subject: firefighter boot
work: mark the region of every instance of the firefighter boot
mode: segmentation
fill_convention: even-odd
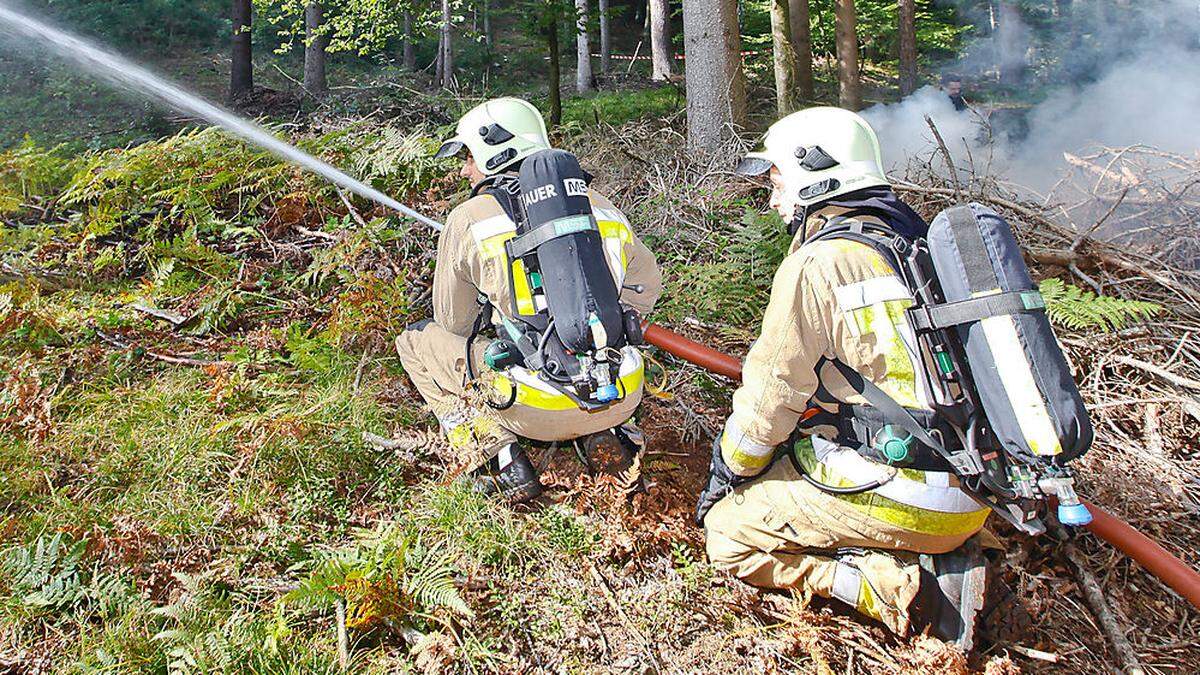
[[[919,592],[910,611],[913,629],[919,631],[928,628],[931,634],[943,640],[957,644],[964,652],[970,653],[976,642],[976,627],[986,599],[988,575],[987,562],[977,542],[970,540],[960,547],[948,553],[920,556],[921,579]]]
[[[510,504],[524,503],[534,499],[542,493],[544,488],[539,479],[535,468],[522,447],[515,442],[502,447],[498,453],[482,466],[474,471],[474,488],[484,494],[498,494]]]
[[[624,487],[631,492],[639,492],[643,490],[640,468],[642,451],[646,445],[642,432],[630,421],[616,428],[583,437],[575,441],[576,451],[586,468],[592,473],[604,473],[616,476]]]

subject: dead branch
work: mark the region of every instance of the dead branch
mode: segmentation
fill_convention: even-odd
[[[194,367],[225,366],[233,366],[233,362],[217,360],[204,360],[170,355],[142,349],[142,354],[167,363]],[[97,330],[96,335],[110,345],[125,351],[132,351],[134,346],[116,337]]]
[[[960,196],[962,192],[958,177],[958,173],[951,155],[936,125],[930,116],[927,113],[924,118],[928,126],[933,134],[943,158],[947,165],[954,188],[956,197]]]
[[[1120,660],[1126,673],[1130,675],[1144,675],[1145,671],[1141,665],[1136,653],[1110,606],[1097,580],[1089,568],[1086,560],[1075,546],[1063,526],[1057,523],[1052,526],[1055,536],[1064,542],[1061,549],[1080,587],[1083,597]]]
[[[1113,357],[1116,362],[1138,369],[1170,384],[1187,389],[1200,391],[1200,381],[1179,375],[1148,362],[1125,355],[1119,355]]]

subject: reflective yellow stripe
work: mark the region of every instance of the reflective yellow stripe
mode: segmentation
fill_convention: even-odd
[[[875,335],[879,349],[883,352],[887,368],[886,378],[878,385],[901,405],[911,408],[928,408],[924,382],[916,377],[919,368],[924,372],[915,340],[908,325],[905,313],[914,303],[910,292],[901,279],[892,273],[843,285],[835,289],[835,298],[853,336]]]
[[[981,321],[984,336],[997,366],[997,373],[1026,442],[1036,455],[1052,456],[1062,453],[1061,443],[1050,417],[1040,390],[1034,379],[1030,362],[1017,331],[1014,317],[1010,315],[987,317]],[[975,293],[973,298],[1000,293],[997,289],[989,292]]]
[[[518,259],[512,262],[514,293],[518,313],[522,315],[533,315],[537,313],[528,277],[522,260]]]
[[[870,517],[913,532],[936,536],[969,535],[981,529],[991,510],[985,507],[964,510],[960,507],[954,511],[932,509],[901,501],[901,496],[906,492],[912,495],[912,501],[929,504],[944,502],[943,508],[954,508],[954,502],[963,502],[961,491],[956,488],[939,487],[937,483],[945,481],[927,472],[910,469],[900,469],[897,476],[880,488],[863,493],[836,496]],[[818,460],[810,439],[804,439],[794,446],[795,457],[807,473],[819,482],[836,487],[850,487],[868,482],[875,476],[863,475],[847,476]],[[894,470],[881,465],[877,465],[876,475]],[[893,497],[886,496],[882,491],[889,491]],[[944,499],[937,499],[938,494],[946,495]],[[978,506],[974,502],[966,500],[972,506]],[[916,497],[925,497],[924,502]]]
[[[722,455],[733,471],[740,475],[744,475],[756,473],[769,464],[774,456],[774,447],[756,442],[749,437],[732,417],[727,420],[720,442]]]
[[[529,407],[545,410],[556,411],[578,409],[577,404],[564,394],[546,392],[519,382],[516,403]],[[644,379],[644,365],[620,378],[624,392],[628,395],[641,389]],[[508,377],[501,375],[494,378],[494,386],[499,398],[506,400],[511,396],[513,383]]]
[[[515,236],[515,231],[509,231],[497,235],[491,236],[478,242],[480,254],[483,259],[507,259],[507,254],[504,243]]]
[[[631,229],[624,223],[611,220],[598,220],[597,222],[601,235],[605,240],[606,248],[614,249],[618,257],[614,262],[619,262],[622,270],[628,269],[628,261],[625,249],[625,245],[632,242],[633,236]]]
[[[881,603],[874,590],[868,582],[865,575],[860,575],[860,584],[856,606],[857,611],[864,615],[878,620],[882,620]]]

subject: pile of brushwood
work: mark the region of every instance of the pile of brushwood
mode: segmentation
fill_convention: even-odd
[[[429,316],[434,236],[213,131],[198,131],[131,148],[73,156],[28,145],[0,155],[0,356],[0,670],[31,673],[88,670],[332,672],[576,670],[686,672],[803,671],[834,672],[1095,672],[1136,659],[1149,670],[1200,668],[1200,614],[1113,549],[1085,534],[1072,542],[1022,537],[994,524],[1009,549],[1003,572],[1036,617],[1035,631],[1019,644],[995,644],[971,660],[929,637],[901,640],[821,599],[756,591],[709,568],[690,514],[707,469],[708,445],[726,413],[733,384],[651,349],[653,388],[640,417],[651,443],[644,463],[647,491],[629,499],[609,477],[588,475],[568,451],[539,445],[532,452],[552,490],[535,508],[514,510],[473,495],[452,479],[435,428],[391,352],[390,341],[405,324]],[[896,180],[902,195],[928,217],[957,201],[980,200],[1016,225],[1093,415],[1098,442],[1080,463],[1081,491],[1193,565],[1200,565],[1200,459],[1188,431],[1200,423],[1200,282],[1189,252],[1200,232],[1186,175],[1200,163],[1134,149],[1075,158],[1100,171],[1073,203],[1025,201],[992,176],[946,181],[927,161]],[[771,278],[789,243],[778,218],[764,214],[765,192],[730,173],[740,146],[708,159],[684,153],[684,139],[669,120],[576,131],[558,140],[597,174],[596,185],[628,213],[665,268],[669,289],[653,320],[734,354],[744,355],[767,299]],[[452,166],[427,159],[440,130],[397,131],[374,123],[332,124],[295,140],[435,218],[468,193]],[[1102,623],[1080,587],[1097,586],[1110,614]]]

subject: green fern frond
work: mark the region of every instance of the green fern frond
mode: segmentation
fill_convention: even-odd
[[[50,535],[43,535],[28,545],[11,549],[4,554],[0,569],[8,583],[10,595],[21,605],[30,610],[52,612],[68,608],[87,597],[85,582],[79,566],[87,541],[73,542],[69,536],[62,533]]]
[[[454,570],[447,555],[426,562],[414,573],[406,575],[404,589],[415,605],[426,613],[432,614],[439,610],[449,610],[467,618],[474,618],[474,613],[460,594],[454,583]]]
[[[1105,331],[1120,330],[1132,323],[1151,319],[1163,311],[1163,307],[1153,302],[1129,300],[1105,296],[1100,296],[1054,278],[1043,280],[1039,287],[1046,304],[1047,315],[1054,324],[1073,329],[1098,328]]]

